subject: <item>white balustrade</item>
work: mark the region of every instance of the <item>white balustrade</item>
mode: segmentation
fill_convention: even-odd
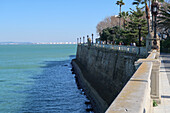
[[[108,45],[104,44],[93,44],[92,46],[98,47],[107,48],[115,50],[123,51],[127,53],[133,53],[143,55],[145,55],[143,56],[147,55],[147,51],[145,47],[141,47],[131,46],[117,45],[112,45],[106,44]],[[87,46],[87,44],[79,44],[81,43],[77,44],[80,45]]]

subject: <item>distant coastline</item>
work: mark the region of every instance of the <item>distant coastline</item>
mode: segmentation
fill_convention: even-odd
[[[35,43],[29,42],[0,42],[0,45],[40,45],[45,44],[43,45],[56,44],[76,44],[76,42],[39,42]]]

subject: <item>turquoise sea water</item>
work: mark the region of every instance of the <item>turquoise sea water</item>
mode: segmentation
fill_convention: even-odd
[[[75,57],[76,51],[76,45],[0,45],[0,113],[15,113],[30,112],[34,113],[36,112],[41,113],[45,112],[52,113],[71,113],[69,112],[77,113],[81,113],[86,112],[86,108],[87,106],[83,103],[87,100],[85,96],[80,94],[81,92],[77,88],[74,77],[71,72],[71,64],[70,66],[71,59]]]

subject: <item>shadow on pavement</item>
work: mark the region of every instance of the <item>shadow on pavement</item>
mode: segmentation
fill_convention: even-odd
[[[170,96],[165,95],[161,95],[161,98],[170,98]]]

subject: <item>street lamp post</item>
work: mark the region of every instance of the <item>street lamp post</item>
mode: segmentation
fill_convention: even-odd
[[[80,38],[80,45],[81,43],[81,36]]]
[[[79,38],[77,38],[77,44],[79,44]]]
[[[156,32],[157,22],[156,22],[159,6],[158,8],[158,3],[156,2],[154,2],[151,7],[152,9],[152,13],[154,16],[154,38],[153,45],[153,49],[157,49],[158,48],[157,43],[157,38],[156,34],[157,30]]]
[[[83,35],[83,45],[85,42],[85,37]]]
[[[87,37],[87,41],[88,43],[89,36],[88,34]]]
[[[93,43],[93,33],[92,35],[92,45]]]
[[[141,24],[138,25],[139,33],[139,47],[141,47],[141,28],[142,28]]]

